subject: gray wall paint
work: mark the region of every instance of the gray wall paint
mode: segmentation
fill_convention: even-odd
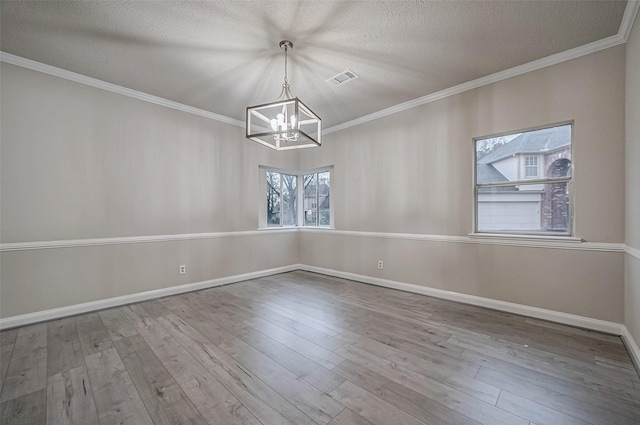
[[[99,300],[167,288],[174,286],[261,271],[290,265],[297,254],[297,234],[265,232],[256,236],[239,236],[205,239],[95,246],[3,252],[0,261],[2,277],[2,317],[8,317]],[[178,275],[179,264],[187,264],[187,275]]]
[[[318,234],[310,232],[301,233],[302,263],[319,267],[472,295],[620,323],[623,319],[623,303],[624,259],[622,253],[551,249],[400,239],[384,237],[335,235],[328,232]],[[384,270],[377,269],[377,259],[384,259]]]
[[[333,196],[337,229],[464,236],[472,229],[472,138],[575,118],[574,138],[576,225],[577,235],[591,242],[624,242],[624,92],[625,48],[621,46],[487,86],[326,136],[323,148],[279,154],[244,140],[241,129],[2,63],[1,234],[3,243],[50,240],[253,230],[257,229],[258,165],[298,169],[334,165]],[[1,268],[2,317],[302,262],[306,264],[401,281],[618,322],[624,321],[624,256],[620,253],[406,241],[333,235],[329,232],[290,234],[267,234],[263,236],[96,247],[67,248],[3,253]],[[179,277],[173,268],[187,262],[189,277]],[[378,257],[386,261],[383,275],[374,266]]]
[[[626,74],[626,202],[626,245],[636,250],[640,250],[640,166],[640,122],[638,118],[640,114],[640,65],[640,19],[637,18],[626,46],[627,51]],[[625,303],[625,324],[637,342],[640,342],[640,259],[628,254],[626,258]]]
[[[330,164],[335,164],[332,193],[336,228],[341,230],[465,236],[473,230],[473,188],[472,184],[473,138],[575,119],[573,151],[575,167],[574,195],[576,236],[591,242],[624,243],[624,149],[625,47],[620,46],[496,83],[328,135],[320,149],[301,151],[301,166],[310,168]],[[313,233],[301,234],[302,262],[311,265],[491,298],[621,323],[624,318],[624,254],[617,252],[592,252],[534,248],[455,244],[444,242],[392,240],[386,238],[341,236]],[[385,268],[382,272],[375,267],[377,259],[384,259]]]
[[[2,88],[2,221],[0,225],[2,242],[172,234],[257,229],[256,212],[258,163],[285,166],[295,157],[291,152],[281,155],[245,140],[243,129],[3,63],[1,68]]]
[[[0,162],[1,215],[0,230],[2,243],[257,230],[258,166],[262,164],[284,167],[297,160],[292,153],[279,154],[245,140],[243,129],[3,63],[0,72],[2,118]],[[2,252],[0,273],[1,287],[0,315],[6,317],[221,277],[274,268],[298,262],[298,238],[294,233],[283,235],[269,233],[261,235],[186,241]],[[188,264],[188,275],[178,275],[178,264]]]

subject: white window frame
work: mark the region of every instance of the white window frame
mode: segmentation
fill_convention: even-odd
[[[259,180],[258,189],[259,203],[258,201],[259,210],[258,229],[265,229],[300,228],[304,227],[313,228],[334,228],[334,204],[332,194],[333,190],[331,181],[333,180],[333,165],[306,170],[295,170],[283,169],[260,165],[258,175]],[[267,204],[266,200],[267,186],[267,172],[273,172],[286,175],[293,175],[297,177],[296,186],[296,213],[297,211],[296,223],[292,225],[282,225],[282,215],[280,225],[273,225],[269,226],[267,223]],[[329,172],[330,188],[330,201],[329,205],[330,225],[304,225],[304,177],[305,175]]]
[[[293,217],[295,223],[284,223],[285,217],[285,179],[291,177],[292,182],[295,182],[295,206],[297,209],[298,203],[298,197],[299,193],[298,188],[299,179],[297,175],[291,173],[272,170],[265,170],[265,176],[270,173],[279,175],[279,207],[280,205],[279,219],[280,223],[276,225],[270,225],[267,221],[268,209],[268,205],[266,205],[265,212],[265,223],[266,227],[274,228],[283,227],[292,227],[298,222],[297,211],[296,209],[296,217]],[[267,191],[265,191],[266,194],[269,188],[267,186]]]
[[[468,236],[488,237],[531,238],[559,239],[580,242],[580,238],[575,237],[575,221],[573,180],[574,170],[574,157],[573,153],[574,137],[574,121],[572,120],[512,131],[472,138],[473,160],[473,174],[472,178],[473,186],[473,232]],[[481,184],[477,184],[477,141],[486,139],[495,138],[550,128],[564,126],[571,125],[571,147],[572,151],[571,160],[571,171],[568,176],[559,178],[528,178],[524,177],[519,180],[497,183]],[[563,232],[533,231],[482,231],[478,229],[478,189],[485,187],[495,187],[519,185],[533,185],[555,183],[562,183],[567,182],[569,209],[567,231]],[[539,158],[537,163],[540,164]]]
[[[540,175],[539,170],[539,157],[536,155],[524,154],[524,179],[529,179],[538,177]],[[529,160],[533,160],[533,164],[529,164]],[[529,174],[530,169],[535,174]]]
[[[325,167],[321,169],[316,169],[305,172],[301,175],[301,186],[300,188],[301,192],[302,207],[300,213],[300,219],[301,227],[320,228],[333,228],[333,203],[331,199],[331,190],[332,168]],[[316,195],[315,199],[316,223],[315,225],[306,224],[305,216],[306,212],[304,209],[304,202],[305,198],[304,189],[304,177],[309,175],[316,175]],[[320,209],[319,211],[320,201],[318,174],[329,173],[329,205],[330,223],[327,225],[320,225]]]

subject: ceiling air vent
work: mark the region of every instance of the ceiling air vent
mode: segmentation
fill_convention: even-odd
[[[354,72],[348,69],[326,80],[327,83],[334,86],[339,86],[358,78],[360,77]]]

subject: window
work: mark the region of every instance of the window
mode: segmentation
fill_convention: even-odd
[[[528,178],[538,177],[538,157],[536,156],[527,155],[526,157],[525,155],[525,177]]]
[[[570,195],[572,163],[571,158],[572,124],[562,124],[534,130],[515,133],[500,136],[475,139],[475,232],[482,233],[538,234],[547,235],[571,235],[571,208]]]
[[[272,171],[267,171],[267,226],[289,226],[296,225],[297,216],[296,207],[297,206],[296,197],[297,175],[284,174]]]
[[[302,173],[285,172],[272,169],[264,169],[264,173],[262,178],[266,177],[266,201],[260,221],[260,227],[310,226],[319,227],[328,227],[332,225],[332,210],[330,200],[330,186],[332,167],[317,171]]]
[[[330,171],[323,172],[304,175],[304,226],[330,226],[331,222],[330,203]]]

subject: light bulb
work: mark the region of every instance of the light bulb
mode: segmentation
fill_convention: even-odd
[[[294,129],[296,128],[296,119],[295,115],[291,115],[290,120],[291,124],[291,128]]]
[[[271,127],[273,131],[277,131],[278,129],[278,123],[276,119],[272,119],[270,123],[271,123]]]
[[[277,114],[276,118],[279,125],[282,125],[284,122],[284,115],[280,113],[281,114]]]

